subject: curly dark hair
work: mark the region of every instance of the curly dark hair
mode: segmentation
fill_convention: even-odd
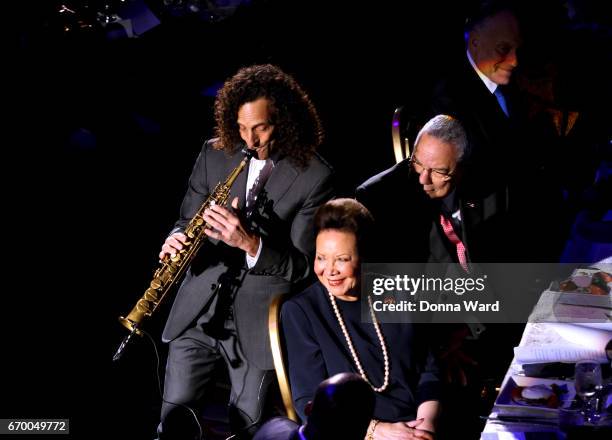
[[[308,96],[293,78],[274,65],[255,65],[241,69],[226,82],[218,94],[215,103],[216,134],[219,139],[214,147],[234,154],[241,143],[237,121],[238,111],[243,104],[263,98],[270,100],[270,124],[274,125],[274,136],[276,148],[282,153],[288,156],[296,165],[304,167],[310,159],[323,140],[323,131],[319,117],[313,104]]]

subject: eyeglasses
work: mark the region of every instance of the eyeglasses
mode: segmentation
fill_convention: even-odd
[[[432,180],[445,181],[449,181],[453,176],[453,171],[448,171],[445,169],[428,168],[424,167],[422,163],[413,155],[410,160],[410,162],[415,172],[419,175],[425,171],[429,171],[431,176]]]

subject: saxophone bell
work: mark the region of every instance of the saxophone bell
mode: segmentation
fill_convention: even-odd
[[[137,326],[135,323],[133,326],[133,330],[124,338],[113,357],[113,361],[115,362],[119,360],[122,356],[125,348],[130,341],[133,336],[133,335],[138,333]]]

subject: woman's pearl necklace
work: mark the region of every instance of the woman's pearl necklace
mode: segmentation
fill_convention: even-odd
[[[335,297],[328,291],[329,296],[333,310],[343,333],[356,366],[361,376],[372,388],[376,392],[382,392],[387,388],[389,381],[389,363],[387,350],[380,327],[373,310],[370,297],[368,295],[368,302],[373,324],[381,345],[384,362],[384,383],[379,387],[374,387],[368,379],[355,350],[342,317],[336,303]]]

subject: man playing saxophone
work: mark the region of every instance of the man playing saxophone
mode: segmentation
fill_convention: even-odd
[[[172,306],[162,337],[169,345],[161,418],[158,430],[159,440],[193,438],[193,433],[180,433],[180,427],[171,422],[173,413],[185,411],[183,405],[196,408],[212,375],[217,360],[223,359],[228,369],[231,385],[229,412],[231,429],[242,438],[249,438],[259,424],[267,390],[274,377],[267,332],[268,305],[275,295],[289,292],[294,284],[303,282],[311,276],[314,237],[312,219],[316,208],[332,197],[331,168],[315,153],[323,135],[319,117],[310,99],[292,77],[273,65],[257,65],[242,69],[224,84],[215,101],[216,138],[205,142],[194,166],[175,228],[162,246],[160,258],[178,253],[186,244],[184,229],[218,182],[222,182],[241,160],[240,148],[245,144],[257,154],[232,185],[228,206],[211,205],[204,213],[204,220],[211,227],[205,231],[209,238],[191,263]]]

